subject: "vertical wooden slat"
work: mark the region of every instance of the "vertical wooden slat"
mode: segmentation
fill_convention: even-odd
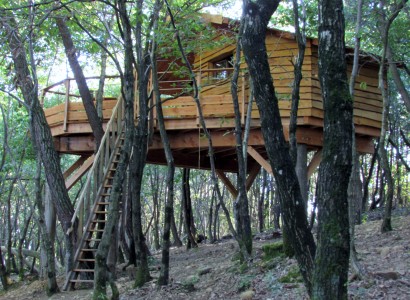
[[[84,203],[82,202],[81,201],[78,219],[78,228],[77,232],[78,240],[80,240],[81,239],[83,235],[84,217]]]
[[[66,93],[65,96],[65,107],[64,116],[63,131],[66,132],[67,130],[68,113],[69,105],[70,86],[70,79],[66,79],[65,82]]]

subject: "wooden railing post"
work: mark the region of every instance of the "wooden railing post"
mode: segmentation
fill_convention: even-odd
[[[70,79],[66,79],[65,82],[66,93],[65,96],[65,107],[64,116],[63,131],[66,132],[67,130],[68,112],[69,106],[70,88]]]
[[[84,203],[83,201],[80,205],[78,220],[77,235],[77,240],[81,240],[81,239],[83,235],[84,217]]]

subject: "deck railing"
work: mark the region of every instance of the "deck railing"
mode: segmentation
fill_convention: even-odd
[[[76,85],[75,78],[66,78],[43,89],[41,95],[40,102],[43,107],[46,101],[46,97],[48,94],[64,96],[63,103],[64,101],[63,124],[63,131],[66,132],[69,121],[70,104],[73,103],[72,98],[76,98],[80,103],[81,96],[77,93],[71,91],[74,85]],[[87,82],[94,80],[99,80],[101,76],[93,76],[89,77],[86,77]],[[108,75],[104,77],[107,79],[115,79],[120,77],[118,76]]]
[[[112,115],[106,127],[105,133],[101,141],[100,147],[95,155],[94,162],[88,173],[86,180],[79,197],[76,202],[76,206],[74,214],[71,221],[71,227],[67,233],[68,234],[73,230],[76,220],[78,220],[78,229],[77,236],[80,241],[83,235],[86,218],[90,216],[90,212],[94,207],[101,191],[102,184],[109,169],[117,147],[120,142],[121,135],[124,129],[124,102],[121,96],[120,96],[112,112]]]

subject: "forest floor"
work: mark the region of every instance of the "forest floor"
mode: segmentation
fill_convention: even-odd
[[[117,283],[121,295],[119,299],[148,299],[152,300],[179,299],[307,299],[306,291],[297,272],[297,265],[295,260],[281,257],[266,261],[261,246],[275,242],[275,239],[254,241],[254,258],[249,268],[241,266],[238,261],[232,260],[238,250],[236,242],[229,240],[216,244],[201,244],[198,249],[187,251],[183,248],[173,248],[171,252],[170,273],[171,283],[167,286],[158,289],[155,283],[159,275],[160,253],[154,255],[151,261],[151,273],[153,280],[139,289],[133,289],[133,281],[129,275],[134,273],[132,268],[125,271],[120,271]],[[384,234],[380,233],[381,220],[369,221],[356,227],[356,247],[360,264],[368,271],[365,279],[358,279],[350,273],[349,284],[349,299],[410,299],[410,215],[393,218],[392,222],[394,231]],[[62,299],[77,300],[90,299],[93,291],[86,288],[68,292],[63,292],[50,298],[45,295],[44,291],[45,281],[35,281],[16,284],[6,293],[0,289],[0,299],[14,299],[18,300],[29,299]],[[60,278],[61,284],[65,278]]]

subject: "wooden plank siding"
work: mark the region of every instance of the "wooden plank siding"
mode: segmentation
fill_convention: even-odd
[[[225,132],[231,132],[234,127],[234,113],[230,88],[232,68],[218,69],[225,72],[222,77],[214,63],[219,60],[234,56],[235,47],[234,29],[230,31],[225,19],[214,18],[216,30],[222,25],[223,30],[218,31],[199,52],[189,54],[189,60],[192,64],[199,86],[199,98],[207,127],[212,130],[211,134],[220,139],[228,139]],[[192,141],[200,137],[200,127],[197,107],[192,96],[192,81],[186,73],[167,71],[171,62],[175,71],[183,62],[169,58],[160,60],[160,86],[163,97],[162,104],[166,128],[173,137],[173,144],[188,147],[185,143],[179,144],[178,140],[191,135],[191,140],[185,142],[193,147],[202,147],[202,141]],[[318,71],[318,48],[316,39],[307,39],[307,43],[303,68],[303,78],[301,82],[298,116],[298,140],[314,149],[320,148],[322,142],[323,120],[324,115]],[[368,59],[362,61],[355,84],[354,121],[359,145],[364,153],[373,151],[371,139],[380,135],[382,104],[381,92],[378,88],[378,67]],[[299,50],[293,34],[276,30],[269,30],[266,37],[267,53],[276,93],[279,100],[279,107],[285,134],[288,130],[291,107],[291,98],[293,78],[293,64]],[[60,149],[66,149],[67,145],[82,152],[84,143],[92,143],[92,139],[86,139],[84,135],[91,135],[91,131],[82,102],[70,102],[68,106],[66,127],[64,129],[65,103],[44,110],[54,137],[65,137],[58,140]],[[249,100],[250,87],[246,63],[242,60],[238,86],[238,95],[243,124]],[[253,146],[262,151],[263,143],[260,133],[260,114],[254,101],[251,113],[251,127],[254,135],[251,140],[259,137]],[[104,100],[103,108],[104,126],[109,119],[116,100],[111,98]],[[150,116],[155,135],[151,146],[159,147],[158,134],[155,106]],[[234,144],[232,139],[221,144],[221,151],[231,151]],[[152,152],[149,156],[153,162],[157,152]],[[69,139],[82,135],[77,142]],[[348,77],[350,77],[351,66],[348,62]],[[185,155],[180,154],[182,162]],[[90,145],[85,145],[84,149],[88,149]],[[218,46],[212,48],[213,43]]]

